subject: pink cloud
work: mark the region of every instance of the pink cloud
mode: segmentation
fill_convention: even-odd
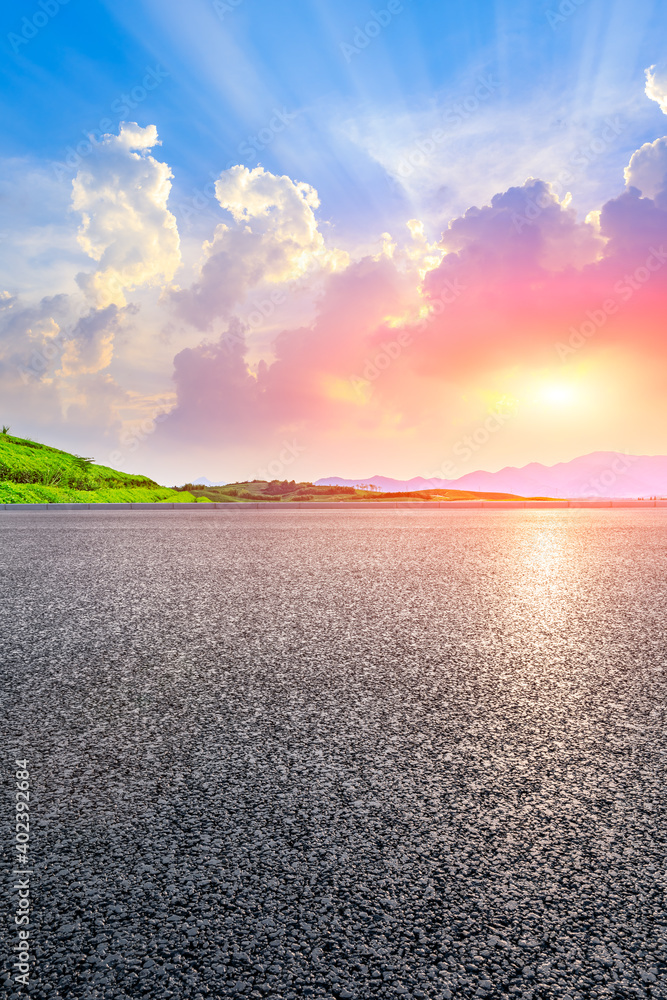
[[[238,325],[218,341],[181,352],[174,361],[178,406],[161,427],[161,434],[196,435],[198,440],[259,441],[294,429],[314,437],[384,434],[389,423],[397,434],[434,426],[441,417],[445,385],[510,366],[559,366],[558,344],[569,343],[574,331],[594,329],[578,338],[592,356],[611,347],[631,354],[642,347],[665,357],[663,322],[667,295],[667,215],[659,192],[653,201],[632,187],[603,207],[598,220],[578,221],[573,210],[559,201],[543,181],[533,180],[495,196],[487,207],[473,208],[451,223],[440,242],[447,256],[425,278],[421,303],[440,309],[427,321],[390,325],[387,319],[415,311],[415,278],[387,257],[365,259],[328,278],[316,319],[310,326],[282,331],[275,341],[275,359],[250,373],[244,359],[245,345]],[[395,343],[401,334],[409,345],[401,348],[372,386],[366,400],[354,395],[354,379],[388,342]]]

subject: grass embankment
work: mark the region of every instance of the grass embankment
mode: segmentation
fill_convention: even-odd
[[[0,504],[33,503],[108,503],[185,502],[206,499],[192,495],[186,491],[178,491],[161,486],[146,476],[125,473],[93,463],[92,459],[82,457],[27,439],[18,438],[3,431],[0,435]]]
[[[214,502],[223,503],[273,502],[278,503],[304,501],[365,501],[372,502],[396,500],[424,501],[441,500],[467,500],[471,499],[500,500],[549,499],[545,498],[527,498],[512,494],[435,489],[412,492],[380,492],[349,487],[331,486],[316,486],[308,482],[278,481],[267,482],[256,480],[216,487],[187,484],[182,488],[198,497],[203,497]]]

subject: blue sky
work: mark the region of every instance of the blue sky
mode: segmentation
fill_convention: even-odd
[[[394,124],[412,118],[415,138],[430,131],[429,113],[471,95],[480,76],[491,75],[499,85],[480,113],[485,135],[493,136],[495,118],[503,149],[513,142],[512,117],[521,122],[519,142],[532,118],[541,130],[549,118],[547,141],[568,152],[608,114],[617,114],[642,93],[644,67],[654,63],[665,47],[667,26],[659,1],[586,0],[562,16],[555,0],[526,0],[431,3],[406,0],[364,48],[347,49],[383,7],[354,0],[292,0],[190,1],[185,5],[175,0],[69,0],[24,44],[25,22],[41,11],[37,1],[5,6],[2,10],[4,63],[1,85],[4,153],[58,162],[90,132],[111,120],[115,131],[122,117],[157,126],[164,157],[175,173],[175,198],[188,203],[211,176],[235,161],[308,180],[320,192],[324,217],[345,231],[386,224],[403,208],[407,193],[394,182],[383,158],[397,141]],[[652,136],[660,111],[646,102],[607,157],[610,177],[640,142]],[[276,109],[295,118],[252,156],[247,142],[269,128]],[[142,80],[153,69],[160,82],[143,98]],[[454,178],[444,202],[458,208]],[[140,98],[126,114],[118,113],[131,93]],[[595,185],[605,185],[604,169],[597,171]],[[44,0],[50,13],[58,0]],[[372,156],[366,140],[373,138]]]

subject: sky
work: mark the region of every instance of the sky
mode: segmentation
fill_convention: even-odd
[[[172,485],[205,476],[214,481],[386,476],[455,478],[477,469],[565,461],[593,451],[666,454],[667,249],[667,12],[659,0],[381,0],[373,6],[356,0],[21,0],[0,11],[0,420],[12,431]]]

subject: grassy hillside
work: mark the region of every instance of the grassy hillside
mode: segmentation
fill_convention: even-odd
[[[176,491],[164,487],[146,488],[136,487],[108,488],[97,490],[79,490],[35,484],[17,484],[0,480],[0,504],[33,503],[107,503],[190,502],[200,499],[188,493]]]
[[[452,490],[427,490],[415,492],[381,492],[336,486],[316,486],[308,482],[278,481],[267,482],[258,480],[215,487],[187,484],[182,488],[197,497],[204,497],[215,502],[244,503],[257,501],[279,503],[302,501],[366,501],[371,502],[395,500],[427,501],[432,500],[464,500],[471,499],[504,500],[529,499],[506,493],[490,493]]]
[[[0,437],[0,481],[7,481],[19,484],[36,484],[80,490],[94,490],[107,487],[158,487],[157,483],[145,476],[124,473],[93,463],[92,459],[77,456],[49,446],[3,433]]]
[[[125,473],[93,463],[92,459],[82,457],[33,441],[12,436],[5,429],[0,435],[0,504],[30,503],[187,502],[205,498],[196,497],[186,491],[178,491],[160,486],[148,477]]]

